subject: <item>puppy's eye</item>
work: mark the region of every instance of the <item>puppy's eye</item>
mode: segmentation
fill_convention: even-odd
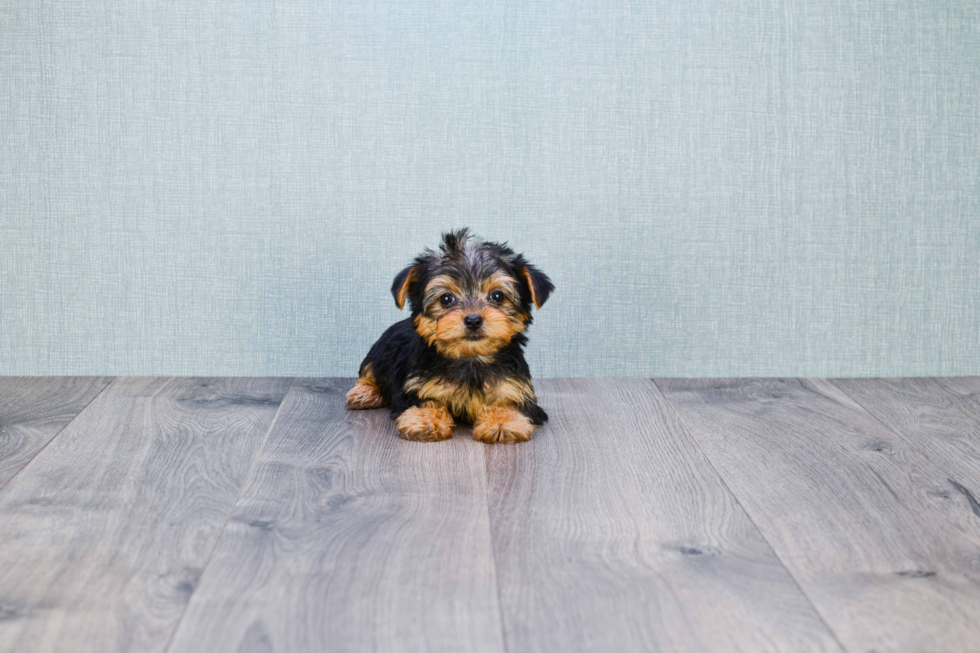
[[[489,298],[491,302],[498,304],[502,303],[504,301],[505,297],[504,293],[498,290],[491,292]]]
[[[443,307],[448,307],[452,305],[456,302],[455,296],[450,293],[445,293],[438,299]]]

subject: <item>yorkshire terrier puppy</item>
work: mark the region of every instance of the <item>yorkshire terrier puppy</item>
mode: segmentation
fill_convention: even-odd
[[[524,331],[532,323],[531,304],[540,309],[554,288],[548,277],[504,244],[479,241],[464,229],[444,234],[439,252],[427,249],[395,277],[391,290],[399,309],[409,300],[412,316],[389,327],[370,350],[359,369],[359,379],[347,395],[348,409],[368,409],[389,405],[400,437],[418,441],[437,441],[450,438],[456,421],[472,425],[474,439],[488,443],[512,443],[526,441],[549,417],[537,404],[523,350],[527,340]]]

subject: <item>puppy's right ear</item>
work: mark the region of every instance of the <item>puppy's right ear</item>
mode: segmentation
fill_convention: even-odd
[[[403,309],[405,304],[406,298],[408,297],[417,278],[418,272],[418,264],[407,267],[396,275],[391,290],[393,296],[396,304],[399,309]]]

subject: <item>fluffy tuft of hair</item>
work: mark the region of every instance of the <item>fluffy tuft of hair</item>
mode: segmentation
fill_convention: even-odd
[[[440,245],[440,249],[444,255],[450,256],[459,253],[465,248],[466,244],[470,237],[470,232],[469,228],[465,227],[456,230],[447,232],[442,235],[442,242]]]

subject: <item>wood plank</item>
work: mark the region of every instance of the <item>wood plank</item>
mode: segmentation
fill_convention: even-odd
[[[0,651],[158,651],[165,646],[209,556],[288,387],[288,379],[138,379],[116,379],[0,493]]]
[[[353,380],[313,379],[294,384],[174,640],[171,651],[431,651],[503,651],[502,637],[487,514],[483,445],[461,436],[439,443],[413,443],[398,438],[387,410],[350,412],[344,409],[344,396]]]
[[[111,377],[0,377],[0,489],[15,475],[45,446],[111,381]]]
[[[969,404],[968,410],[972,416],[980,414],[980,377],[943,377],[936,379],[939,383],[958,395],[967,399]]]
[[[947,473],[946,489],[938,496],[959,503],[963,509],[974,510],[980,518],[980,506],[976,503],[980,494],[980,379],[972,378],[948,379],[924,378],[905,378],[901,379],[836,379],[831,381],[892,431],[903,437],[906,443],[920,452]]]
[[[852,651],[974,651],[980,641],[980,521],[971,511],[943,496],[949,487],[945,472],[882,425],[836,387],[824,380],[674,380],[656,381],[695,438],[784,563],[845,646]]]
[[[651,381],[635,379],[572,379],[536,381],[539,399],[552,419],[528,444],[491,447],[487,450],[490,508],[507,643],[510,651],[839,651],[836,640],[697,447]]]

